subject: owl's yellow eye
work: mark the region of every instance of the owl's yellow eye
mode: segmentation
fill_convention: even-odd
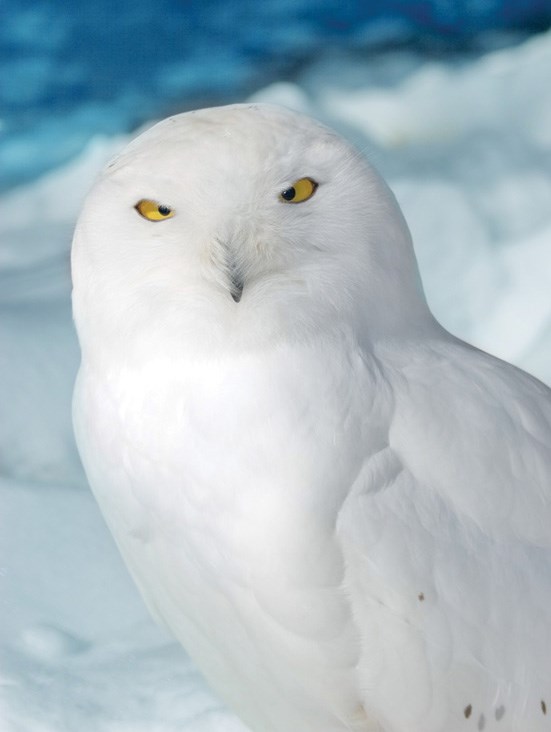
[[[306,177],[300,179],[293,183],[293,185],[280,193],[280,200],[287,203],[300,203],[305,201],[312,197],[316,190],[318,185],[313,179]]]
[[[142,199],[136,204],[135,208],[141,216],[151,221],[159,221],[174,217],[174,210],[165,205],[152,200]]]

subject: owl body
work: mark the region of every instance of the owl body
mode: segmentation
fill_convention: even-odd
[[[361,701],[353,675],[360,646],[343,586],[345,567],[335,536],[337,515],[364,460],[366,443],[375,450],[383,429],[378,418],[374,431],[357,420],[356,408],[363,400],[366,412],[375,412],[375,390],[357,390],[357,384],[376,378],[359,358],[353,364],[344,347],[336,363],[324,362],[321,347],[296,345],[216,360],[189,357],[136,361],[121,371],[115,366],[102,373],[83,367],[75,394],[79,406],[75,424],[83,460],[96,496],[122,553],[153,615],[169,628],[198,661],[207,678],[255,730],[299,729],[304,723],[302,714],[312,715],[317,730],[341,730],[354,723]],[[359,380],[350,380],[351,367],[365,375]],[[95,457],[108,453],[108,464]]]
[[[394,199],[377,175],[335,134],[298,115],[268,106],[237,106],[176,117],[148,133],[112,164],[90,197],[77,228],[73,253],[74,311],[83,357],[75,394],[74,417],[77,440],[89,481],[123,556],[151,612],[183,644],[215,690],[255,732],[454,732],[468,729],[534,732],[551,728],[551,618],[551,400],[548,389],[531,377],[454,339],[435,322],[424,301],[407,230]],[[293,190],[305,198],[292,204]]]

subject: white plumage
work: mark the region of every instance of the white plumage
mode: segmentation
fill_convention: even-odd
[[[77,440],[90,483],[127,564],[150,610],[183,643],[212,686],[255,732],[455,732],[464,731],[537,732],[551,729],[551,392],[534,378],[448,335],[431,316],[423,295],[408,231],[392,194],[364,159],[333,132],[309,119],[270,105],[235,105],[168,118],[138,138],[109,166],[89,196],[78,224],[73,247],[74,313],[83,355],[73,404]],[[304,179],[312,181],[313,195],[297,204],[279,195]],[[162,208],[156,221],[141,215],[134,207],[143,200]]]

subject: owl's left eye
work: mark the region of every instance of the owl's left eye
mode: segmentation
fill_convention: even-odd
[[[292,186],[284,190],[280,194],[280,200],[287,203],[301,203],[311,198],[315,192],[318,186],[318,183],[309,177],[305,177],[294,182]]]
[[[161,221],[173,217],[175,214],[174,210],[168,206],[159,202],[147,199],[141,199],[134,207],[141,216],[151,221]]]

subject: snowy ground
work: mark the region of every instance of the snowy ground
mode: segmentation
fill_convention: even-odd
[[[9,193],[0,204],[0,392],[0,449],[2,622],[0,628],[1,685],[0,732],[226,732],[243,729],[206,688],[183,651],[151,623],[131,583],[87,489],[72,441],[69,404],[79,354],[70,319],[68,253],[72,229],[83,195],[101,164],[126,140],[104,137],[95,139],[78,159],[40,180]],[[551,382],[551,93],[548,78],[551,63],[551,33],[465,63],[430,62],[405,50],[368,62],[345,56],[323,57],[302,70],[294,84],[275,84],[255,95],[256,100],[280,102],[309,112],[339,129],[363,148],[391,183],[411,226],[428,297],[437,316],[451,331]]]

